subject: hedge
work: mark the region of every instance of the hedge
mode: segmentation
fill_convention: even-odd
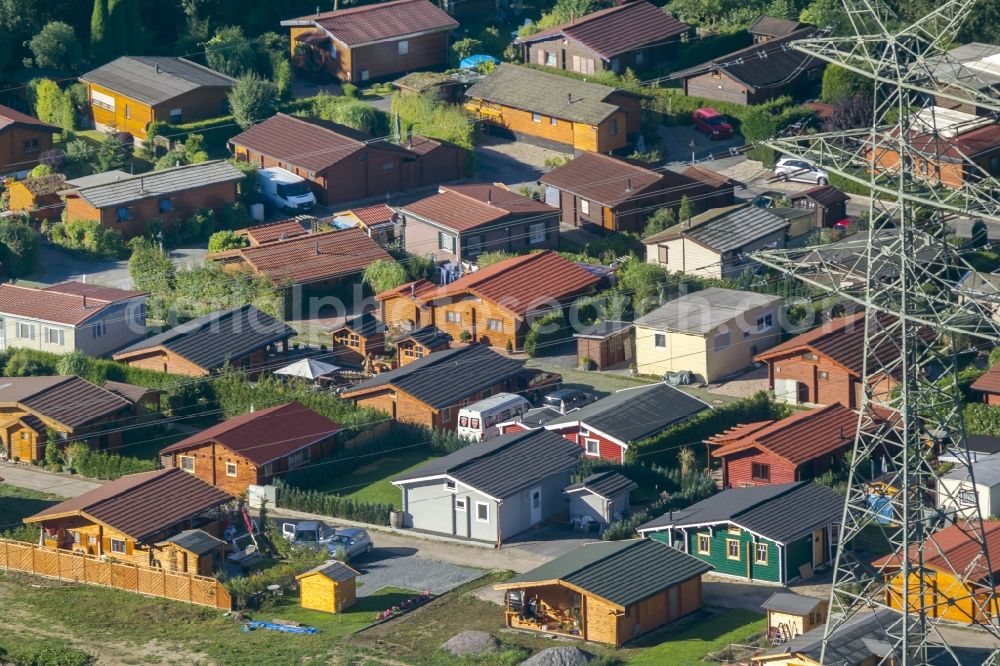
[[[67,449],[67,462],[75,472],[83,476],[96,479],[107,480],[116,479],[126,475],[157,470],[160,466],[157,460],[141,459],[92,450],[85,445],[71,444]]]
[[[714,494],[717,490],[715,483],[709,476],[701,473],[691,474],[680,480],[679,471],[675,474],[681,489],[652,503],[644,510],[634,513],[626,518],[610,523],[602,535],[602,539],[609,541],[629,539],[634,537],[639,526],[668,511],[683,509]]]

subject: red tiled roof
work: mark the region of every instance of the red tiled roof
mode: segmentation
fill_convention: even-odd
[[[690,29],[688,25],[677,19],[671,14],[646,1],[638,1],[599,10],[558,26],[531,35],[517,41],[524,43],[547,39],[560,34],[577,41],[606,58],[654,44],[662,43],[686,32]]]
[[[396,297],[410,297],[419,298],[436,290],[438,286],[427,280],[422,278],[416,281],[406,283],[396,288],[387,290],[375,295],[375,300],[383,300]]]
[[[293,219],[287,219],[276,222],[249,227],[235,232],[247,237],[253,244],[262,244],[285,239],[298,237],[308,233],[301,223]]]
[[[377,204],[377,205],[355,208],[349,211],[365,225],[370,227],[391,222],[393,218],[394,213],[393,209],[384,204]]]
[[[923,565],[934,570],[967,577],[974,582],[985,582],[990,568],[995,577],[1000,571],[1000,521],[984,521],[983,528],[986,549],[990,554],[991,567],[986,566],[987,560],[983,557],[981,544],[970,536],[963,528],[975,534],[979,527],[973,523],[963,526],[953,524],[929,536],[923,543]],[[903,559],[897,554],[890,554],[872,562],[873,566],[881,568],[887,565],[900,565]],[[910,547],[909,557],[912,563],[917,560],[918,547],[915,543]]]
[[[39,119],[6,106],[0,104],[0,131],[14,124],[28,125],[46,131],[57,132],[62,131],[58,127],[44,122]]]
[[[232,496],[218,488],[178,468],[171,468],[124,476],[89,492],[47,508],[40,512],[23,520],[28,523],[40,522],[49,518],[66,515],[84,515],[109,526],[141,542],[188,519],[232,501]]]
[[[306,118],[279,113],[237,135],[230,140],[232,144],[312,172],[322,171],[363,149],[367,145],[395,152],[416,159],[416,153],[383,140],[377,140],[366,134],[341,125],[317,119]]]
[[[415,34],[440,30],[450,30],[460,25],[452,17],[427,0],[396,0],[387,2],[322,13],[282,22],[282,25],[300,25],[304,23],[311,23],[324,29],[339,41],[349,46],[353,46],[393,39]]]
[[[555,300],[566,306],[566,298],[583,292],[596,284],[600,278],[550,250],[508,259],[468,274],[449,284],[427,292],[417,299],[425,301],[447,298],[468,292],[499,305],[519,316],[523,316],[533,309]]]
[[[987,393],[1000,393],[1000,364],[999,362],[978,378],[970,385],[971,389]]]
[[[533,199],[518,194],[498,185],[475,184],[472,185],[441,187],[439,193],[419,200],[402,208],[403,213],[416,216],[456,231],[461,232],[504,219],[514,214],[546,213],[558,215],[558,209]]]
[[[142,292],[127,291],[74,282],[68,282],[43,289],[15,285],[7,283],[0,285],[0,313],[55,323],[70,325],[80,324],[115,302],[142,295]]]
[[[304,283],[357,274],[375,260],[392,260],[391,256],[360,228],[350,228],[302,236],[282,241],[278,241],[238,250],[241,257],[258,272],[265,275],[277,286],[286,282]]]
[[[709,442],[723,445],[711,453],[715,457],[721,457],[752,448],[772,453],[794,465],[798,465],[850,446],[853,442],[859,415],[838,403],[822,408],[796,414],[781,420],[743,425],[709,439]]]
[[[719,173],[697,165],[692,165],[683,170],[681,174],[695,181],[701,182],[714,188],[720,188],[734,184],[733,180]]]
[[[257,465],[263,465],[291,454],[314,443],[321,441],[343,430],[342,426],[296,401],[235,417],[211,427],[162,449],[161,454],[176,453],[213,441],[246,458]]]
[[[663,174],[631,163],[598,153],[583,152],[569,162],[554,169],[540,178],[540,182],[602,204],[611,207],[638,195],[644,191],[663,182],[664,178]]]

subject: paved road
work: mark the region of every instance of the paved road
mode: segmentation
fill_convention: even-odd
[[[50,493],[68,498],[77,496],[84,493],[101,487],[102,483],[68,475],[51,473],[35,467],[10,463],[0,463],[0,475],[6,483],[15,486]]]

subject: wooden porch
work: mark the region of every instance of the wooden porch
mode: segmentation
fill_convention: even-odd
[[[510,628],[520,629],[587,640],[586,601],[585,595],[558,585],[545,585],[522,590],[509,590],[505,596],[506,604],[506,623]]]

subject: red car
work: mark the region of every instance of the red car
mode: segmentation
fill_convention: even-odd
[[[724,115],[721,114],[711,107],[706,107],[695,110],[692,114],[692,119],[696,129],[706,134],[711,140],[727,138],[733,136],[733,127]]]

